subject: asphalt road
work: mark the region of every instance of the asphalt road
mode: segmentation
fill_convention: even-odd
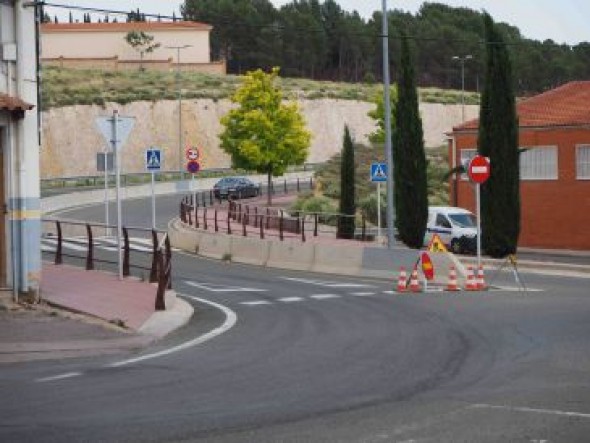
[[[510,289],[478,293],[399,295],[390,294],[391,282],[282,271],[216,262],[176,253],[174,265],[174,288],[195,305],[196,314],[190,324],[148,349],[127,358],[106,356],[70,361],[52,361],[2,366],[0,374],[0,440],[5,441],[178,441],[245,442],[587,442],[590,435],[590,307],[588,280],[522,274],[531,290],[525,294]],[[510,274],[502,274],[498,283],[515,286]],[[212,330],[220,333],[207,341],[197,339]],[[166,354],[181,344],[183,348]]]

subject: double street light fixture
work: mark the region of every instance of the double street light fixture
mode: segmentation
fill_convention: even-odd
[[[461,93],[462,115],[462,123],[466,122],[465,121],[465,101],[464,97],[465,93],[465,61],[473,59],[473,55],[465,55],[463,56],[453,56],[452,59],[461,63]]]
[[[176,46],[167,46],[164,48],[171,49],[175,49],[177,52],[176,87],[177,85],[178,103],[178,168],[181,179],[184,179],[183,157],[182,153],[183,149],[182,130],[182,93],[180,79],[180,50],[191,48],[193,45],[188,45]]]
[[[463,56],[453,56],[452,60],[461,62],[461,87],[462,123],[465,123],[465,61],[474,59],[472,55],[468,54]],[[456,171],[453,175],[453,205],[457,206],[458,198],[458,177]],[[457,155],[456,142],[453,137],[452,144],[452,164],[454,169],[457,165]]]

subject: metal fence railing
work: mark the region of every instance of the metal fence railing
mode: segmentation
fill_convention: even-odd
[[[138,227],[122,227],[122,249],[123,255],[122,272],[124,277],[130,276],[132,269],[149,271],[149,282],[158,283],[154,305],[156,310],[165,310],[165,289],[171,289],[172,266],[171,261],[172,257],[169,237],[166,232]],[[43,219],[43,239],[49,239],[54,240],[55,247],[54,256],[54,263],[58,265],[63,264],[64,257],[76,260],[84,260],[86,270],[95,270],[97,263],[118,264],[117,259],[101,258],[96,257],[95,251],[98,244],[96,233],[103,230],[106,232],[117,227],[98,223],[91,223],[54,219]],[[143,248],[139,250],[132,248],[129,235],[133,231],[151,237],[151,252]],[[151,256],[151,262],[149,266],[132,261],[132,252]],[[75,245],[75,250],[84,254],[67,253],[63,250]],[[113,250],[114,240],[110,238],[110,250]],[[115,252],[118,247],[114,246]]]

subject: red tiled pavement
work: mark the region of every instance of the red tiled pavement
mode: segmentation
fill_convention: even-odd
[[[154,312],[156,286],[133,278],[126,278],[120,281],[116,275],[100,271],[88,271],[73,266],[44,263],[42,270],[41,297],[50,303],[72,310],[92,315],[107,320],[122,320],[126,327],[136,330],[145,323]]]

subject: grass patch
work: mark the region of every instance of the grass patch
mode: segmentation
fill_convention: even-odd
[[[176,72],[145,71],[124,71],[82,70],[68,69],[44,65],[42,69],[42,110],[78,104],[85,105],[94,104],[103,105],[107,102],[125,104],[138,101],[176,100],[179,86],[185,99],[207,98],[215,100],[229,98],[241,84],[241,77],[233,75],[220,75],[189,72],[182,72],[177,80]],[[370,83],[345,83],[289,78],[281,78],[279,81],[286,99],[306,99],[310,100],[327,98],[366,101],[382,92],[382,85]],[[461,91],[426,88],[420,90],[421,101],[435,103],[461,103]],[[467,104],[479,104],[479,95],[475,93],[465,92],[465,100]]]

